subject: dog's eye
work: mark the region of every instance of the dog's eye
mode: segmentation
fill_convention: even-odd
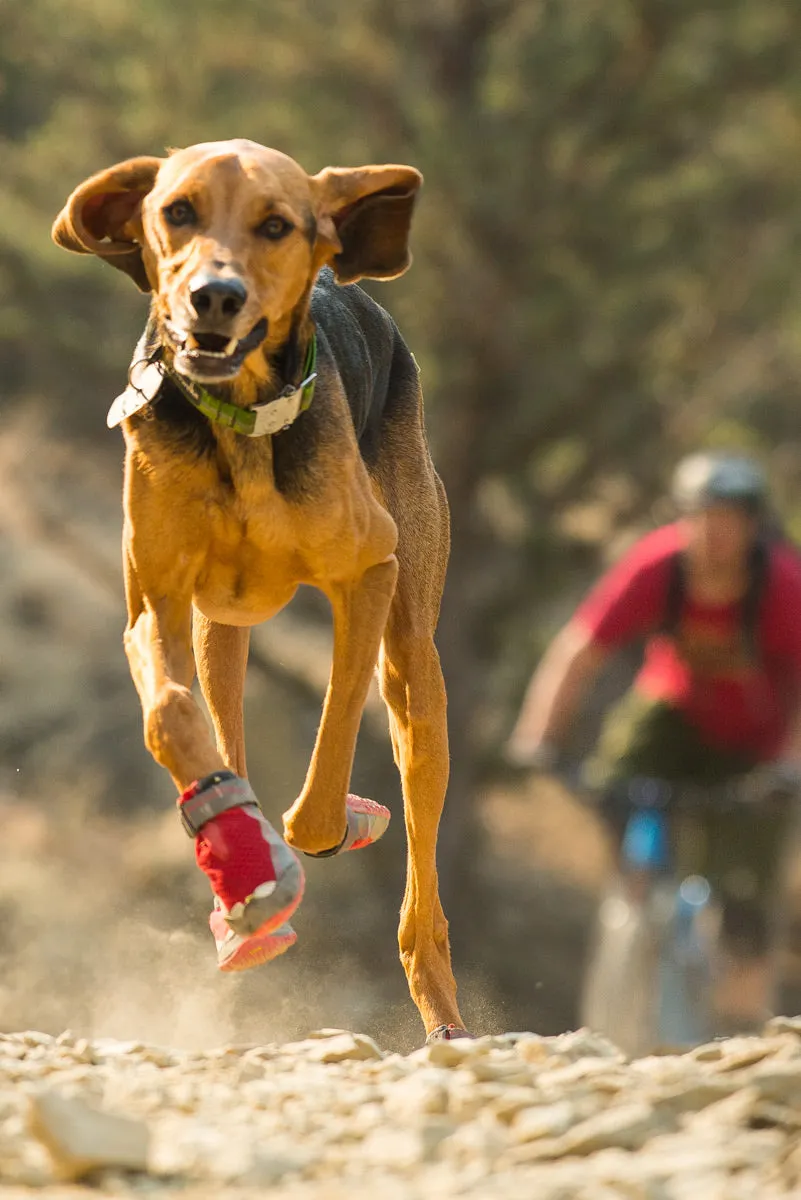
[[[275,214],[266,218],[264,222],[257,228],[257,234],[270,240],[279,240],[286,236],[293,228],[292,224],[280,216]]]
[[[177,227],[195,224],[197,217],[194,209],[189,201],[179,199],[166,206],[163,211],[164,217],[170,225]]]

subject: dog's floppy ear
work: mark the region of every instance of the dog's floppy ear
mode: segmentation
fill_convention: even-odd
[[[163,159],[144,155],[116,165],[89,178],[73,192],[52,228],[53,239],[60,247],[79,253],[93,253],[116,268],[128,274],[142,291],[151,291],[142,258],[142,251],[137,236],[141,237],[141,224],[139,217],[142,200],[152,188]]]
[[[332,254],[329,260],[340,283],[354,282],[362,277],[390,279],[403,273],[412,262],[408,244],[412,213],[417,193],[422,183],[422,175],[411,166],[387,165],[356,168],[327,168],[311,178],[317,197],[318,237],[329,244]]]

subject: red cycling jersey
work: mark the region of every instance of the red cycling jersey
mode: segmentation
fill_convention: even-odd
[[[740,604],[706,605],[684,595],[676,633],[662,633],[674,557],[683,545],[683,527],[677,523],[657,529],[638,542],[599,582],[579,608],[575,618],[601,647],[614,650],[643,637],[647,639],[644,662],[634,684],[638,691],[678,708],[711,745],[741,748],[763,761],[777,755],[801,695],[801,556],[794,548],[779,542],[771,546],[755,632],[758,653],[756,658],[747,644]]]

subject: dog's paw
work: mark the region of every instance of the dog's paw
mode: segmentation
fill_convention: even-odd
[[[444,1024],[437,1027],[428,1034],[426,1040],[427,1045],[437,1042],[461,1039],[466,1039],[475,1040],[473,1035],[467,1031],[453,1024]]]

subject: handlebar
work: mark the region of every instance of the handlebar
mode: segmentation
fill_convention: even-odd
[[[748,774],[719,784],[701,785],[688,782],[670,782],[662,779],[646,777],[635,777],[594,795],[594,801],[607,810],[625,815],[636,810],[729,812],[746,809],[768,809],[789,804],[799,794],[796,786],[779,779],[769,771],[757,769]]]

